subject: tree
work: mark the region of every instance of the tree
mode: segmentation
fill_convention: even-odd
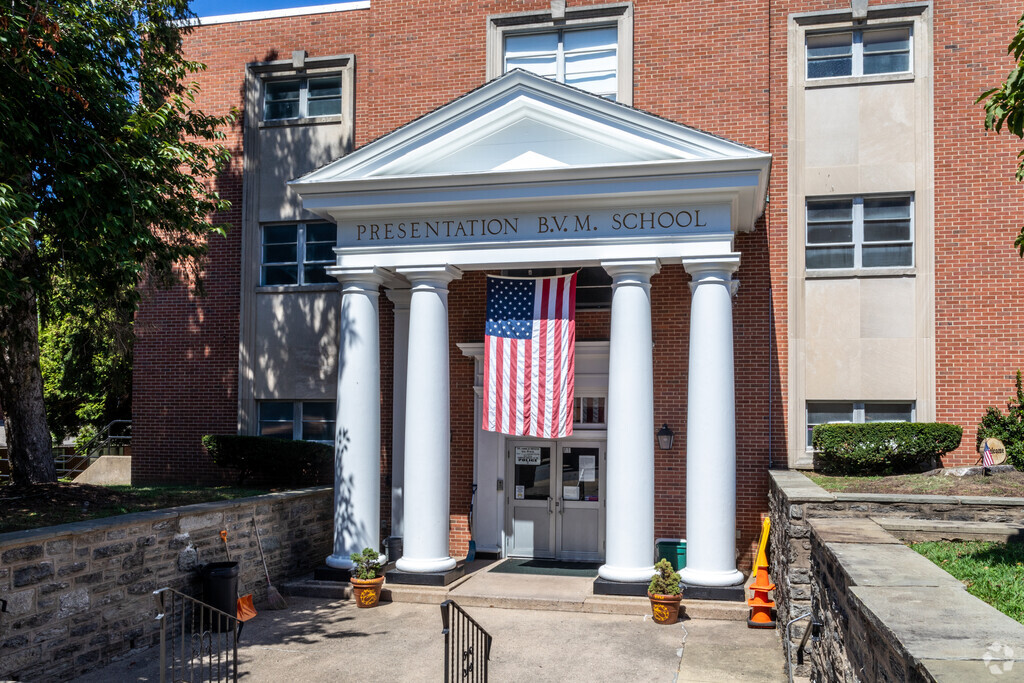
[[[976,104],[984,102],[984,107],[986,111],[985,128],[1000,133],[1005,125],[1006,130],[1019,138],[1024,139],[1024,15],[1017,22],[1018,31],[1008,46],[1008,54],[1012,55],[1017,64],[1000,86],[985,92],[976,100]],[[1018,161],[1016,176],[1018,182],[1024,181],[1024,148],[1017,155]],[[1024,257],[1024,227],[1022,227],[1014,242],[1022,257]]]
[[[5,416],[13,481],[21,484],[55,480],[40,364],[40,312],[75,311],[85,315],[92,307],[133,310],[138,298],[136,285],[145,277],[165,284],[180,276],[196,283],[208,237],[225,232],[223,226],[212,225],[206,217],[228,208],[209,182],[229,160],[221,129],[232,122],[234,115],[210,116],[193,107],[198,87],[190,78],[204,66],[184,58],[181,44],[192,16],[186,0],[9,0],[0,11],[0,117],[5,129],[0,141],[0,405]]]

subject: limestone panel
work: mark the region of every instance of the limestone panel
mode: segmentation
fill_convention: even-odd
[[[861,341],[857,339],[819,339],[806,341],[806,400],[818,400],[833,399],[848,400],[861,395]]]
[[[344,151],[343,128],[341,123],[333,124],[278,126],[261,129],[259,137],[259,155],[257,172],[259,176],[259,222],[285,220],[294,220],[304,215],[298,195],[287,186],[287,182],[342,156]]]
[[[861,391],[860,396],[865,400],[879,400],[912,399],[916,397],[916,340],[911,338],[905,339],[865,339],[861,341],[860,355],[862,364]]]
[[[855,166],[859,159],[859,140],[862,133],[859,118],[861,110],[860,101],[860,87],[810,89],[806,93],[806,142],[805,165],[812,168],[821,167]]]
[[[257,295],[255,343],[252,350],[255,355],[255,395],[257,400],[270,398],[293,399],[332,398],[336,392],[337,358],[338,347],[340,294],[336,292],[261,293]]]
[[[895,164],[906,164],[912,167],[916,160],[915,156],[916,134],[914,122],[915,112],[915,91],[913,83],[868,84],[859,88],[859,138],[858,161],[863,166],[886,167]],[[912,184],[903,187],[912,188]]]
[[[806,338],[813,339],[857,338],[861,336],[861,306],[860,281],[852,277],[842,279],[813,279],[805,281],[805,312]]]
[[[865,278],[860,280],[860,325],[859,336],[866,338],[909,338],[915,336],[916,307],[916,283],[913,277],[901,278]]]

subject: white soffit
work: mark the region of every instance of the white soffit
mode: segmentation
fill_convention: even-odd
[[[529,201],[533,192],[522,189],[530,185],[564,185],[566,196],[645,194],[713,192],[733,194],[739,201],[734,227],[748,231],[763,212],[771,155],[518,70],[509,73],[330,164],[290,182],[310,211],[335,218],[344,212],[367,212],[434,203],[458,204],[462,187],[466,201]],[[618,191],[609,189],[619,179],[629,179]],[[592,188],[580,189],[581,182]]]

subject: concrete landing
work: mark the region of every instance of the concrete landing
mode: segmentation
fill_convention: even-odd
[[[439,605],[446,599],[455,599],[461,606],[520,610],[644,616],[651,612],[648,597],[594,595],[592,578],[490,572],[498,562],[490,560],[479,560],[467,565],[467,575],[448,586],[422,586],[385,583],[380,599],[385,602]],[[745,621],[750,613],[746,603],[687,599],[685,595],[681,605],[681,619],[708,619],[730,621]],[[351,599],[350,584],[316,581],[311,576],[283,584],[280,589],[287,595],[334,599]]]

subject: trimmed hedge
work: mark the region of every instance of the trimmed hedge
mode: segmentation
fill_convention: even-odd
[[[333,482],[334,449],[328,445],[316,442],[287,440],[258,436],[218,435],[207,435],[202,437],[202,442],[217,466],[237,470],[239,485],[251,477],[276,485],[286,485],[290,486],[328,484]]]
[[[860,424],[823,424],[814,427],[812,441],[820,471],[830,474],[895,474],[921,470],[920,466],[957,448],[962,440],[962,428],[956,425],[940,423],[879,422]]]

